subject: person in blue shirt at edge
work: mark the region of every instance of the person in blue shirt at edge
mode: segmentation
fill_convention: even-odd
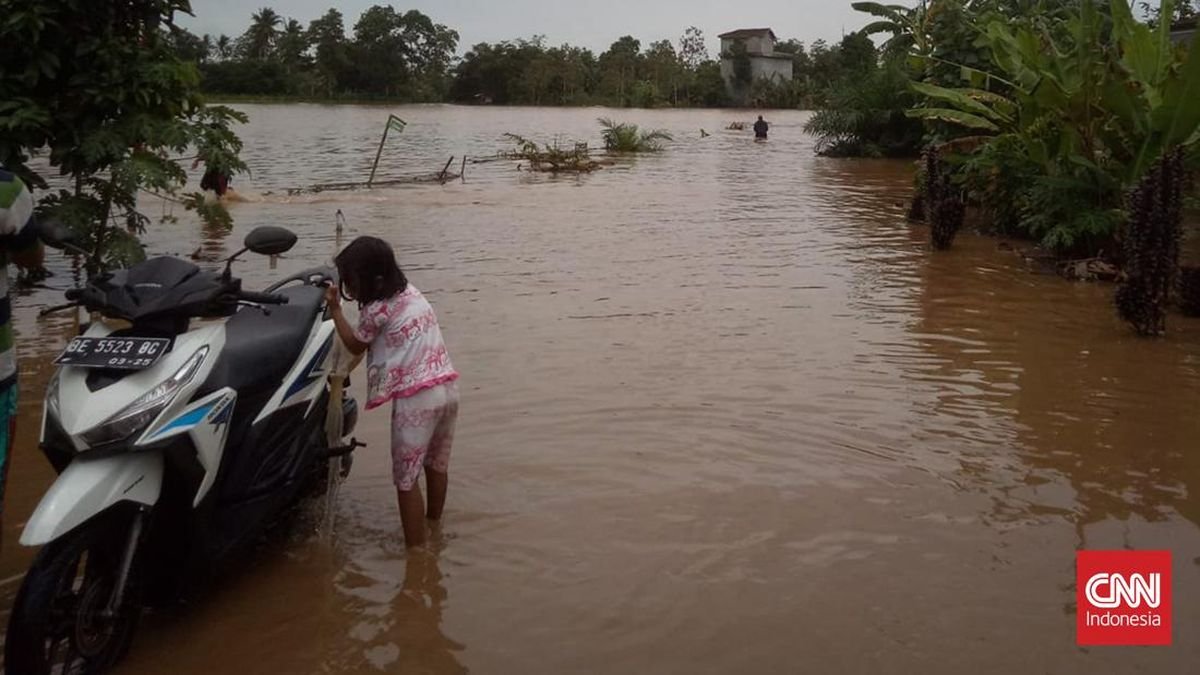
[[[762,116],[760,115],[753,127],[756,139],[767,139],[768,136],[769,126]]]
[[[32,273],[43,274],[44,253],[33,218],[34,201],[24,182],[0,166],[0,516],[2,516],[6,482],[14,437],[17,407],[17,368],[11,317],[12,313],[9,292],[8,262],[12,262]]]

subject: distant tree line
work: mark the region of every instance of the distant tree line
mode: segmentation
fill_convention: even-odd
[[[460,36],[455,32],[418,11],[399,12],[390,6],[372,6],[359,17],[348,37],[341,12],[334,7],[306,27],[294,19],[286,19],[269,7],[254,13],[249,27],[239,38],[198,36],[185,31],[175,33],[176,45],[182,56],[199,64],[204,90],[210,93],[259,96],[289,96],[331,100],[344,97],[379,98],[409,101],[441,101],[446,97],[452,79],[451,66]]]
[[[631,36],[621,37],[602,53],[566,44],[551,47],[544,36],[475,45],[460,58],[456,56],[459,33],[416,10],[403,12],[381,4],[364,11],[348,34],[342,13],[334,7],[306,26],[267,7],[255,12],[241,37],[197,35],[182,30],[173,35],[180,57],[199,63],[204,88],[209,94],[318,99],[381,99],[408,102],[492,103],[502,105],[605,105],[621,107],[716,107],[730,104],[720,67],[720,55],[710,56],[701,30],[688,27],[676,44],[664,39],[645,46]],[[769,107],[820,107],[838,85],[873,67],[878,57],[872,40],[864,34],[854,33],[832,46],[821,39],[807,46],[796,40],[783,41],[776,49],[793,56],[795,78],[790,82],[748,82],[750,105]]]

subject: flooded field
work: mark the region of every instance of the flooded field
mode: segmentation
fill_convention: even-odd
[[[1110,287],[1029,274],[1020,258],[988,238],[963,236],[952,252],[931,254],[923,231],[903,219],[912,172],[909,163],[816,159],[800,113],[775,113],[769,144],[721,129],[747,112],[330,107],[248,105],[244,156],[255,173],[234,183],[252,202],[233,204],[234,233],[208,231],[175,206],[180,222],[156,227],[147,238],[153,252],[215,257],[231,253],[251,226],[277,223],[297,230],[302,242],[274,268],[250,258],[238,268],[252,288],[329,258],[352,236],[371,233],[393,241],[410,278],[437,307],[464,393],[446,521],[430,552],[404,553],[387,457],[387,414],[366,414],[357,436],[369,442],[340,494],[332,545],[304,529],[264,546],[205,602],[148,617],[121,675],[164,673],[686,673],[1185,673],[1200,663],[1200,323],[1173,316],[1167,340],[1137,340],[1114,317]],[[504,147],[503,133],[596,142],[603,114],[676,133],[669,150],[579,178],[527,174],[508,162],[467,166],[465,182],[287,198],[286,188],[365,179],[388,111],[410,122],[384,151],[382,176],[438,172],[451,155],[484,156]],[[1175,647],[1158,649],[1079,649],[1074,634],[1074,551],[1128,548],[1174,551]],[[31,556],[15,539],[54,474],[36,448],[42,389],[71,327],[66,319],[37,320],[36,309],[61,301],[58,293],[39,291],[16,299],[23,400],[0,558],[1,621]],[[56,286],[70,284],[66,263],[58,258]],[[340,240],[334,226],[339,209],[348,225]],[[152,215],[172,208],[147,199]]]

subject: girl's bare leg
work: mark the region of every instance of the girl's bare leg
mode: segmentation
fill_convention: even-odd
[[[426,526],[423,500],[419,485],[415,484],[411,490],[403,491],[398,490],[398,501],[406,547],[413,547],[423,545],[426,540]]]
[[[438,471],[426,465],[425,469],[426,485],[428,492],[428,504],[426,514],[427,519],[435,521],[440,520],[444,509],[448,488],[448,473]]]

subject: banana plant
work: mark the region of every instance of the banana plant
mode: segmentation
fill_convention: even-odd
[[[926,106],[908,111],[911,117],[954,124],[982,134],[1017,133],[1045,137],[1047,127],[1056,131],[1047,161],[1062,160],[1119,166],[1120,183],[1132,186],[1169,147],[1191,144],[1200,139],[1200,41],[1193,41],[1182,57],[1164,21],[1156,30],[1136,20],[1125,0],[1111,0],[1112,28],[1109,36],[1094,3],[1081,2],[1077,13],[1066,21],[1066,41],[1035,25],[1014,27],[1001,21],[992,22],[984,32],[999,74],[961,67],[963,78],[974,86],[951,88],[914,81],[912,89],[927,99]],[[1173,10],[1174,0],[1162,0],[1164,16]],[[1008,95],[988,90],[999,83]]]
[[[1129,7],[1121,0],[1112,0],[1115,35],[1120,48],[1120,57],[1114,67],[1125,77],[1107,83],[1105,101],[1114,119],[1111,132],[1112,145],[1120,147],[1123,140],[1129,160],[1126,183],[1136,183],[1163,154],[1174,146],[1190,146],[1198,140],[1197,131],[1200,127],[1200,40],[1193,40],[1181,62],[1178,49],[1171,39],[1169,22],[1160,20],[1157,31],[1135,20]],[[1164,0],[1160,9],[1161,16],[1172,16],[1175,2]]]
[[[910,52],[920,55],[927,55],[931,52],[932,44],[927,26],[930,15],[929,3],[923,0],[914,8],[894,4],[888,5],[877,2],[855,2],[851,5],[854,10],[872,15],[880,19],[869,24],[862,29],[868,35],[889,33],[893,36],[882,45],[882,51],[890,53],[905,53]],[[933,0],[932,4],[936,6],[938,0]]]

